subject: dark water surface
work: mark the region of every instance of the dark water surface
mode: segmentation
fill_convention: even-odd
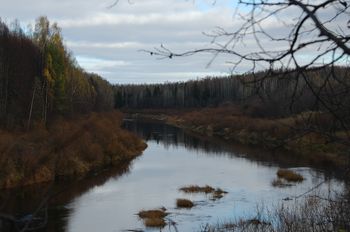
[[[182,231],[198,231],[205,223],[213,224],[235,218],[251,218],[256,216],[257,205],[263,205],[270,208],[280,204],[294,204],[294,201],[282,201],[287,197],[291,198],[305,192],[322,181],[327,180],[317,191],[323,194],[328,194],[330,189],[341,189],[342,183],[320,171],[307,167],[292,157],[287,160],[281,159],[282,155],[277,152],[271,153],[240,147],[234,147],[215,139],[200,138],[187,133],[180,129],[158,123],[126,121],[125,127],[141,136],[147,142],[148,147],[141,156],[120,170],[107,170],[89,178],[82,180],[55,186],[43,185],[1,193],[0,206],[5,212],[13,214],[24,214],[33,211],[43,197],[49,192],[55,194],[48,207],[49,218],[47,231],[91,232],[100,231],[122,231],[135,230],[156,231],[160,230],[146,229],[136,215],[140,209],[151,209],[159,207],[166,207],[171,214],[167,218],[177,223],[177,230]],[[295,169],[306,178],[305,182],[286,188],[276,188],[271,185],[276,176],[276,171],[281,166]],[[229,193],[222,198],[213,202],[207,195],[189,195],[177,191],[180,187],[191,184],[202,185],[209,185],[222,188]],[[176,209],[175,202],[177,198],[187,198],[193,200],[196,206],[190,210]],[[174,231],[174,228],[165,227],[162,231]]]

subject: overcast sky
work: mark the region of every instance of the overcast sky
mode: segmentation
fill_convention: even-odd
[[[184,51],[195,48],[201,48],[210,46],[210,38],[204,36],[202,32],[210,32],[218,26],[231,30],[240,21],[233,17],[235,8],[235,0],[221,0],[212,5],[213,0],[131,0],[131,4],[126,0],[121,0],[112,8],[108,8],[115,0],[0,0],[0,16],[4,21],[9,23],[16,18],[20,20],[22,25],[33,24],[36,18],[43,15],[48,17],[51,22],[57,22],[61,28],[68,49],[73,52],[79,64],[88,71],[97,73],[113,83],[147,83],[181,81],[212,75],[227,75],[230,71],[229,57],[219,56],[208,68],[207,65],[213,56],[204,54],[181,58],[160,60],[138,50],[143,49],[152,49],[162,44],[176,52]],[[283,28],[275,23],[266,26],[278,34]],[[245,71],[244,63],[237,71]],[[246,49],[249,49],[249,40],[248,45]],[[291,15],[296,13],[291,11]]]

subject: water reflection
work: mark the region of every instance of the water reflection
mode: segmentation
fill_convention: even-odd
[[[186,132],[182,129],[167,125],[162,123],[149,121],[136,121],[126,120],[124,123],[124,127],[131,131],[135,133],[147,141],[154,141],[158,144],[161,143],[167,149],[180,146],[192,151],[196,151],[200,153],[208,154],[206,153],[217,154],[222,155],[223,153],[232,151],[232,148],[226,143],[220,142],[211,138],[211,140],[208,138],[196,136],[188,132]]]
[[[32,214],[35,211],[45,198],[49,197],[48,206],[48,219],[47,226],[41,231],[58,231],[56,232],[66,231],[66,228],[68,217],[71,213],[71,209],[67,205],[83,194],[94,188],[104,185],[110,178],[117,179],[121,176],[127,174],[130,170],[130,164],[122,164],[119,168],[114,167],[109,169],[102,170],[80,180],[67,180],[63,182],[54,184],[48,183],[39,184],[31,186],[15,188],[10,190],[4,190],[0,191],[0,214],[6,215],[18,218],[23,216]],[[18,230],[10,229],[7,231],[16,231]]]
[[[327,163],[323,165],[319,163],[315,164],[312,157],[303,155],[304,154],[290,153],[278,149],[270,150],[260,149],[262,148],[231,143],[228,143],[219,138],[201,136],[182,129],[159,122],[150,120],[137,120],[129,119],[124,121],[124,127],[140,136],[147,141],[154,141],[158,144],[162,144],[166,150],[175,147],[184,147],[189,150],[194,151],[199,154],[210,155],[243,157],[252,161],[253,162],[266,166],[278,166],[283,168],[294,167],[303,167],[307,166],[315,168],[319,170],[318,174],[325,175],[326,178],[332,178],[334,177],[343,179],[344,173],[337,168],[331,166]]]

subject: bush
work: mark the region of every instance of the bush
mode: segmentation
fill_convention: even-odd
[[[291,170],[283,169],[279,169],[276,174],[277,174],[278,177],[286,180],[290,182],[302,182],[304,179],[305,178],[301,175]]]
[[[187,199],[177,199],[176,202],[177,207],[180,208],[192,208],[194,205],[195,204],[191,201]]]

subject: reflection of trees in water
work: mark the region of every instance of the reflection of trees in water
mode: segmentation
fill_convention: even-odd
[[[215,139],[211,139],[205,138],[195,135],[186,132],[182,129],[167,125],[163,123],[152,122],[134,121],[125,121],[124,126],[127,129],[135,133],[147,141],[154,141],[163,144],[166,149],[173,147],[184,147],[189,150],[194,151],[201,152],[207,154],[207,153],[221,155],[227,154],[229,152],[231,155],[232,151],[229,145],[221,142],[215,141]]]
[[[295,153],[290,153],[276,149],[274,150],[265,150],[260,148],[228,142],[218,138],[201,136],[160,122],[152,121],[128,121],[130,120],[124,122],[124,127],[133,132],[147,141],[154,141],[159,144],[163,144],[166,149],[173,147],[184,147],[190,151],[194,151],[199,154],[214,156],[243,157],[247,160],[261,165],[268,166],[291,167],[301,167],[308,166],[322,169],[326,176],[339,176],[341,179],[341,173],[335,169],[331,167],[328,163],[323,166],[318,163],[315,163],[311,157]]]
[[[77,198],[92,188],[104,185],[111,177],[117,178],[129,172],[132,164],[124,164],[119,167],[115,167],[107,170],[103,170],[99,173],[95,173],[88,177],[86,177],[80,180],[74,180],[70,181],[66,180],[61,183],[53,185],[51,183],[47,183],[24,187],[21,187],[9,190],[0,191],[0,212],[6,214],[18,217],[32,213],[45,196],[50,192],[50,197],[48,211],[48,222],[44,230],[45,231],[66,231],[67,217],[71,212],[71,208],[63,206]]]

